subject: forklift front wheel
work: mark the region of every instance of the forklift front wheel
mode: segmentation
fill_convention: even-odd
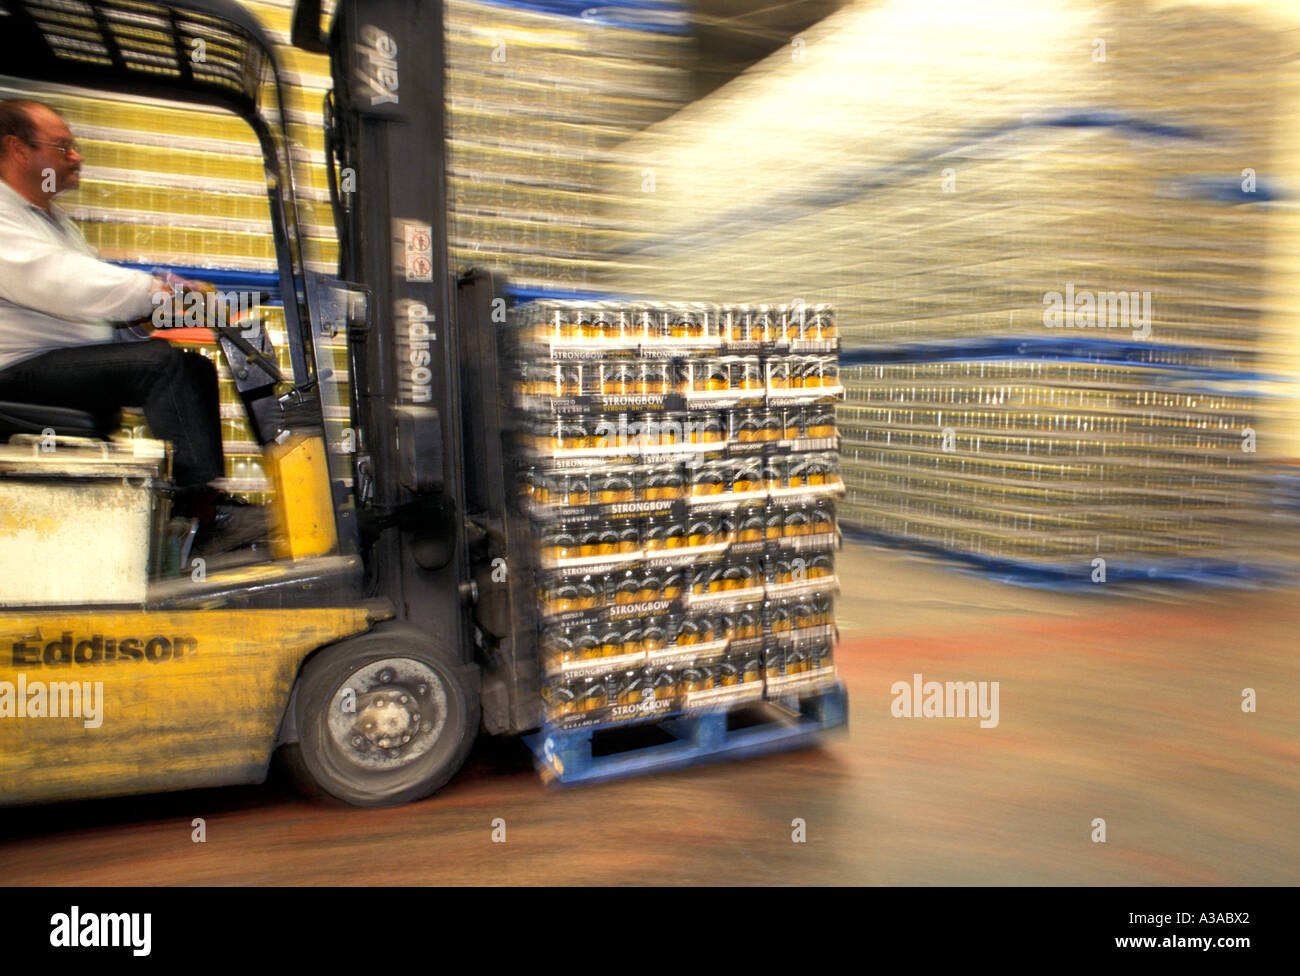
[[[471,682],[432,647],[376,632],[323,650],[305,665],[299,680],[296,720],[299,736],[296,756],[290,756],[290,765],[323,792],[355,806],[388,806],[414,801],[434,793],[461,768],[473,744],[479,724],[479,704]]]

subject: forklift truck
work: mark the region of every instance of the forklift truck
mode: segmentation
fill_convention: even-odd
[[[337,277],[310,270],[295,204],[295,166],[303,166],[284,116],[285,88],[267,33],[235,0],[0,0],[0,72],[14,78],[224,108],[247,122],[261,144],[292,379],[281,376],[264,329],[220,329],[218,339],[274,484],[275,559],[162,576],[158,524],[167,507],[166,451],[109,437],[113,419],[32,404],[0,405],[0,805],[261,782],[278,747],[312,786],[347,803],[373,807],[413,801],[436,791],[461,768],[480,729],[498,735],[542,725],[525,528],[509,513],[494,313],[502,309],[501,284],[488,272],[447,276],[442,5],[436,0],[338,0],[329,34],[322,34],[319,2],[302,2],[294,12],[293,43],[330,56],[334,85],[325,105],[329,183],[341,254]],[[343,401],[324,340],[345,333],[348,347],[350,435],[342,445],[326,437],[325,408]]]

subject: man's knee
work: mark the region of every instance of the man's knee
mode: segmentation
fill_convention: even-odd
[[[130,364],[161,377],[172,372],[178,372],[183,369],[184,351],[167,340],[154,338],[147,341],[128,345]]]
[[[209,386],[216,389],[218,381],[217,369],[214,363],[207,357],[197,352],[186,350],[180,350],[182,361],[181,367],[196,385]]]
[[[139,344],[146,348],[148,359],[160,374],[169,374],[170,378],[179,380],[189,386],[217,386],[217,373],[214,364],[202,354],[184,349],[165,340],[155,339]]]
[[[216,367],[209,359],[198,353],[186,350],[165,340],[155,339],[138,344],[143,355],[141,365],[147,368],[141,371],[152,376],[147,395],[150,399],[160,396],[177,397],[190,402],[216,401],[219,387]]]

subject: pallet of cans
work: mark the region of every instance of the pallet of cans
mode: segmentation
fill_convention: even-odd
[[[841,396],[834,318],[829,306],[739,307],[546,300],[517,307],[512,328],[515,401],[520,419],[519,503],[533,524],[544,701],[548,726],[564,729],[652,718],[760,699],[812,693],[833,684],[836,500],[842,492],[833,405]]]
[[[1176,369],[1143,364],[1010,360],[880,363],[847,369],[846,396],[838,411],[846,492],[839,511],[844,525],[879,538],[946,552],[1020,579],[1094,583],[1097,556],[1106,561],[1110,579],[1206,579],[1273,574],[1294,563],[1294,547],[1272,517],[1271,485],[1242,443],[1251,430],[1276,427],[1277,398],[1261,395],[1260,383],[1227,382],[1183,363]]]

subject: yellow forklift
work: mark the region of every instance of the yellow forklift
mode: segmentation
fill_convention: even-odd
[[[0,0],[0,73],[15,79],[223,108],[247,122],[262,146],[291,376],[282,375],[265,329],[249,323],[216,331],[274,488],[270,555],[203,569],[167,557],[168,457],[166,445],[113,432],[116,419],[34,404],[0,403],[0,805],[262,782],[277,748],[313,787],[351,804],[374,806],[414,801],[440,788],[462,766],[478,733],[522,732],[542,725],[537,662],[532,633],[526,534],[507,512],[504,418],[492,311],[500,309],[499,283],[486,273],[446,277],[442,5],[424,0],[341,0],[325,36],[318,1],[295,10],[294,43],[330,55],[334,86],[325,106],[331,197],[341,251],[338,277],[311,271],[295,204],[295,170],[305,158],[284,119],[285,89],[267,33],[235,0]],[[325,340],[346,336],[351,391],[343,394]],[[341,442],[325,435],[330,407],[346,406],[350,435]]]

